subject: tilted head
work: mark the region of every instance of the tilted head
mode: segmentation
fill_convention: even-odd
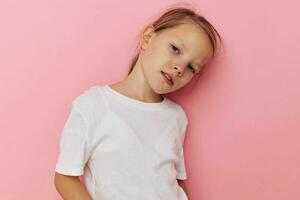
[[[132,61],[130,70],[128,74],[130,74],[138,60],[148,81],[151,86],[156,88],[156,92],[161,93],[167,93],[175,91],[184,86],[201,73],[206,65],[211,61],[215,54],[217,43],[217,36],[221,41],[221,38],[218,33],[208,21],[203,17],[197,14],[193,11],[187,8],[172,8],[166,12],[154,22],[147,26],[143,30],[140,35],[139,52]],[[168,78],[172,78],[171,84],[166,84],[164,79],[165,75]]]

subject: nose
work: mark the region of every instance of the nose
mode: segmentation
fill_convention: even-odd
[[[178,76],[182,76],[184,73],[185,68],[184,65],[175,65],[174,68],[177,72]]]

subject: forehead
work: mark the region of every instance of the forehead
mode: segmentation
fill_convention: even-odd
[[[169,28],[162,32],[161,37],[166,40],[173,42],[180,45],[183,49],[183,51],[189,54],[193,55],[198,56],[199,60],[205,61],[203,60],[211,55],[212,51],[212,47],[208,36],[206,32],[199,26],[195,24],[189,23],[185,23],[175,27]],[[203,63],[205,62],[200,62]]]

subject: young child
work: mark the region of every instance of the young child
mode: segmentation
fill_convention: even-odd
[[[207,20],[190,9],[182,7],[176,7],[168,10],[155,21],[144,29],[141,33],[138,53],[132,62],[128,77],[111,85],[98,85],[88,88],[72,101],[72,109],[66,122],[61,137],[59,155],[55,170],[55,185],[57,190],[64,199],[81,200],[185,200],[189,199],[184,182],[187,177],[184,160],[183,145],[186,129],[188,122],[185,112],[180,105],[163,96],[164,94],[176,91],[186,85],[203,70],[215,55],[216,39],[219,35],[215,29]],[[78,178],[83,174],[85,187]]]

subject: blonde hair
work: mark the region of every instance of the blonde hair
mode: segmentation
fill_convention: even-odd
[[[213,53],[212,56],[213,57],[215,56],[218,43],[217,38],[218,40],[219,38],[220,44],[222,39],[220,35],[217,30],[213,27],[211,23],[207,21],[204,17],[200,15],[195,11],[189,8],[188,8],[181,6],[173,6],[170,8],[166,9],[162,15],[152,23],[151,23],[154,28],[154,32],[160,32],[166,29],[174,27],[184,23],[184,22],[189,21],[194,22],[195,24],[200,26],[207,34],[209,38],[212,48]],[[138,51],[131,60],[130,66],[128,74],[129,75],[132,71],[138,59],[140,51],[140,46],[138,45],[137,49]],[[206,65],[201,69],[202,73],[203,69]]]

